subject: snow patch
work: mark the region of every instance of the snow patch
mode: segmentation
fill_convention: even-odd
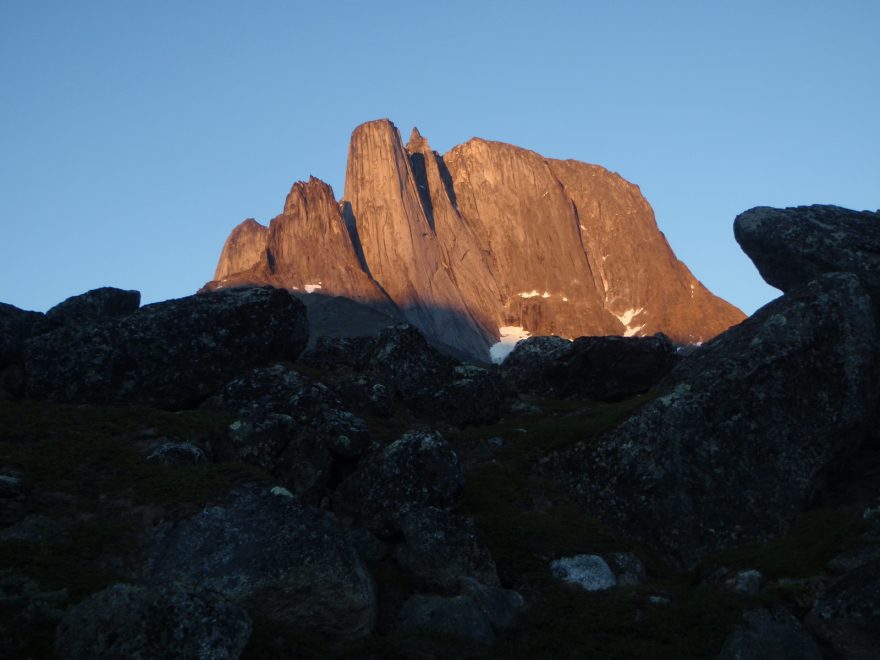
[[[317,290],[321,290],[322,286],[320,282],[316,284],[305,284],[304,287],[306,293],[312,293]]]
[[[533,290],[529,292],[522,292],[518,295],[522,298],[531,298],[535,297],[548,298],[552,295],[549,292],[545,291],[542,293],[536,290]]]
[[[500,364],[512,351],[515,347],[518,341],[530,337],[530,333],[521,327],[517,326],[504,326],[499,328],[500,341],[490,347],[489,351],[491,361],[496,364]]]
[[[645,323],[638,325],[634,325],[633,322],[634,318],[640,315],[644,310],[644,308],[635,309],[631,308],[626,310],[623,314],[614,314],[626,328],[624,335],[626,337],[630,337],[634,336],[645,327]]]

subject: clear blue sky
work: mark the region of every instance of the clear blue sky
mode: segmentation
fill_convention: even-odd
[[[764,284],[732,238],[733,216],[751,206],[832,203],[862,209],[880,208],[880,1],[726,1],[443,2],[123,2],[0,0],[0,301],[42,311],[71,295],[103,285],[140,289],[146,302],[188,295],[211,278],[224,238],[246,216],[265,222],[279,212],[291,183],[312,174],[328,181],[341,196],[348,138],[357,123],[389,116],[405,135],[416,124],[440,153],[474,136],[514,143],[550,156],[601,164],[641,186],[675,252],[709,288],[750,313],[778,293]]]

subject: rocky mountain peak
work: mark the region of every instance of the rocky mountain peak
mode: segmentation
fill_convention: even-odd
[[[474,138],[440,156],[416,127],[405,146],[395,125],[385,118],[358,125],[351,135],[343,199],[337,203],[329,186],[314,177],[293,185],[281,215],[267,229],[240,225],[227,242],[215,279],[226,279],[222,284],[269,283],[296,291],[319,284],[322,293],[347,296],[394,311],[434,340],[480,359],[488,358],[488,348],[504,336],[555,335],[572,338],[583,335],[645,336],[662,331],[678,342],[704,342],[745,317],[741,312],[705,289],[673,254],[638,187],[599,166],[544,158],[538,153],[509,144]]]

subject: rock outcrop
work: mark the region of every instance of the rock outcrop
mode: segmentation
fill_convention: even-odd
[[[250,219],[235,229],[223,249],[214,279],[205,289],[259,283],[330,296],[343,296],[400,316],[424,332],[429,340],[457,349],[474,358],[486,360],[488,348],[500,339],[501,328],[514,327],[535,335],[650,335],[661,331],[677,342],[693,343],[707,340],[743,319],[743,313],[708,292],[674,256],[637,187],[596,165],[547,159],[534,152],[503,143],[473,139],[441,157],[415,128],[406,148],[392,122],[378,119],[355,128],[349,148],[344,199],[337,205],[328,186],[316,179],[294,185],[281,214],[265,229]]]
[[[762,542],[784,532],[822,484],[836,462],[857,448],[873,427],[880,379],[877,326],[873,301],[854,274],[832,272],[789,292],[692,354],[673,370],[665,382],[668,393],[647,405],[596,444],[584,444],[559,462],[571,487],[593,513],[645,542],[671,562],[687,568],[713,552],[751,542]]]
[[[194,404],[210,395],[243,370],[283,359],[295,359],[306,346],[308,330],[303,305],[286,291],[269,288],[246,288],[199,295],[145,306],[125,317],[62,327],[29,339],[22,350],[27,397],[69,402],[106,403],[138,402],[167,407],[180,407]]]
[[[274,621],[343,639],[367,634],[372,630],[376,615],[376,593],[372,577],[342,529],[329,514],[303,506],[287,494],[272,494],[253,487],[246,487],[232,494],[226,504],[208,508],[191,518],[166,526],[161,530],[151,554],[148,573],[152,581],[158,584],[184,584],[215,591]]]
[[[734,223],[735,238],[769,284],[786,292],[795,287],[828,272],[852,272],[858,274],[863,283],[876,295],[880,294],[880,212],[859,212],[835,206],[814,205],[782,209],[758,206],[737,216]]]
[[[164,658],[175,657],[235,659],[242,653],[251,635],[252,623],[244,609],[215,592],[190,588],[177,584],[153,588],[124,584],[117,584],[95,594],[69,610],[59,625],[56,637],[56,652],[63,660],[110,660],[116,658]]]

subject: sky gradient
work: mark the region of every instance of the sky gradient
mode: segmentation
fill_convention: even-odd
[[[225,237],[246,216],[265,223],[279,213],[292,182],[314,175],[330,183],[341,197],[349,135],[356,125],[375,118],[390,117],[406,139],[415,124],[440,154],[474,136],[509,142],[555,158],[571,158],[602,165],[640,186],[675,253],[709,289],[750,313],[775,296],[734,241],[731,221],[747,207],[831,203],[862,210],[880,208],[880,1],[674,2],[335,2],[66,2],[0,1],[0,301],[42,311],[72,295],[103,285],[139,289],[146,303],[190,294],[211,278]]]

